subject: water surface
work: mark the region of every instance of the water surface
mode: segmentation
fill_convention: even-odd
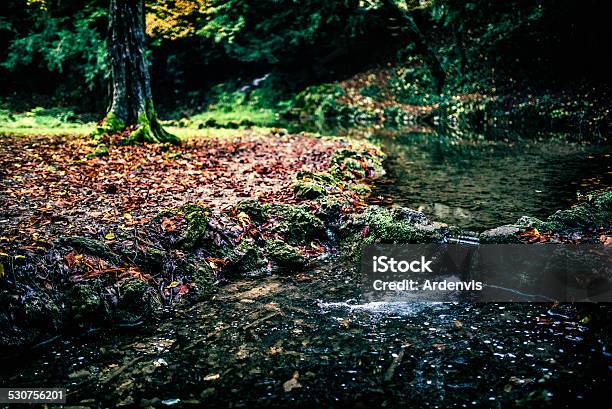
[[[373,202],[391,203],[421,210],[432,219],[470,229],[481,230],[516,221],[520,216],[527,215],[543,218],[576,202],[578,194],[612,185],[612,148],[605,144],[572,141],[555,135],[545,135],[529,137],[515,135],[499,137],[474,136],[462,139],[438,134],[382,130],[369,133],[369,138],[380,144],[388,155],[386,166],[389,176],[380,182],[374,191]]]

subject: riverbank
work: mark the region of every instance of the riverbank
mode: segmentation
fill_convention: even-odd
[[[356,260],[363,244],[439,242],[461,233],[461,229],[430,221],[423,213],[400,207],[387,208],[365,204],[373,182],[384,173],[382,151],[368,142],[303,135],[289,135],[279,129],[272,135],[237,134],[232,138],[194,140],[180,147],[157,145],[112,148],[104,156],[88,155],[96,149],[81,138],[3,137],[2,142],[24,144],[20,154],[6,156],[2,166],[13,169],[3,200],[5,232],[2,239],[2,343],[14,347],[38,341],[42,334],[116,325],[129,326],[163,317],[168,308],[178,311],[214,293],[219,284],[243,276],[264,277],[271,275],[310,276],[313,262],[334,253]],[[558,212],[547,219],[522,218],[514,224],[481,233],[481,242],[609,241],[612,204],[610,191],[592,195],[570,210]],[[58,185],[58,175],[68,182]]]
[[[507,89],[503,92],[493,87],[463,92],[456,90],[441,94],[436,93],[425,79],[428,74],[419,66],[390,65],[365,71],[344,80],[310,87],[295,95],[291,108],[284,113],[285,117],[322,122],[331,120],[348,124],[362,124],[380,123],[390,127],[423,125],[443,130],[448,134],[464,135],[475,132],[492,132],[509,128],[545,131],[570,132],[584,138],[606,138],[612,123],[612,102],[605,92],[585,86],[574,89],[546,90],[532,91]]]

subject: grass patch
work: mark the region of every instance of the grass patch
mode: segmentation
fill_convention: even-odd
[[[18,113],[14,113],[4,108],[0,108],[0,133],[24,135],[33,135],[37,134],[52,135],[79,134],[84,135],[91,133],[95,128],[95,122],[87,122],[83,120],[71,110],[62,108],[47,108],[37,107],[26,112]]]

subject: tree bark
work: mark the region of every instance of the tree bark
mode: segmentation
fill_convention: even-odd
[[[111,67],[112,87],[112,100],[106,116],[101,127],[97,131],[97,135],[122,133],[126,130],[130,130],[127,142],[166,142],[179,143],[178,138],[165,131],[159,122],[154,108],[146,52],[145,21],[144,0],[110,0],[109,17],[109,29],[108,50]]]

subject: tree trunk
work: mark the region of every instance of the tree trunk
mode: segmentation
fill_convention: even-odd
[[[154,108],[146,52],[144,0],[110,0],[108,49],[111,65],[112,87],[112,101],[102,125],[96,133],[100,135],[121,133],[129,130],[129,136],[125,142],[166,142],[179,143],[178,137],[170,134],[163,129],[159,122]]]

